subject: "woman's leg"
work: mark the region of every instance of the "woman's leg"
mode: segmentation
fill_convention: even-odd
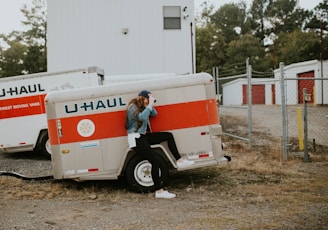
[[[154,152],[151,148],[146,136],[142,135],[138,138],[136,140],[136,149],[137,153],[142,155],[150,162],[152,166],[151,173],[152,177],[155,187],[156,190],[159,190],[163,188],[163,182],[159,175],[159,160],[156,152]]]
[[[168,145],[168,146],[170,150],[174,156],[176,160],[180,159],[181,157],[177,148],[175,140],[173,134],[169,132],[156,132],[152,133],[147,133],[146,135],[148,139],[150,145],[162,143],[161,142],[167,141]]]

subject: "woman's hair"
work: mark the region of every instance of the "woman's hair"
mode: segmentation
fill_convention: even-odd
[[[138,109],[137,110],[137,114],[135,115],[137,115],[145,109],[144,101],[145,97],[141,96],[137,96],[137,98],[132,99],[129,103],[128,105],[134,104],[136,105]]]
[[[132,104],[135,104],[137,107],[137,109],[135,113],[135,115],[138,119],[138,114],[144,110],[145,108],[144,101],[145,97],[141,96],[136,96],[138,97],[133,99],[129,102],[128,107]],[[126,111],[125,129],[128,129],[128,116]],[[140,121],[138,121],[138,128],[140,128],[142,124],[142,122]]]

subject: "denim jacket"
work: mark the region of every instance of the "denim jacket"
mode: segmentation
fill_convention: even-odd
[[[127,129],[128,134],[134,133],[145,134],[147,130],[147,126],[149,123],[149,117],[151,116],[155,116],[158,114],[157,113],[156,109],[152,106],[148,105],[143,111],[138,114],[138,116],[137,118],[135,114],[137,110],[137,106],[134,104],[130,104],[127,111],[128,121],[128,131]],[[142,123],[141,127],[138,130],[138,121],[141,121]]]

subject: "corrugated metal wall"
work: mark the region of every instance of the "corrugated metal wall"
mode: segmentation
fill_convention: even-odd
[[[140,0],[136,1],[130,0],[48,0],[48,71],[54,71],[78,68],[87,66],[96,65],[104,69],[106,75],[172,72],[179,74],[192,72],[193,66],[194,37],[190,39],[194,29],[194,2],[190,0]],[[181,30],[163,30],[163,6],[181,6],[181,11],[187,6],[186,12],[181,12]],[[182,18],[184,13],[190,15],[186,19]],[[125,35],[122,30],[128,31]]]

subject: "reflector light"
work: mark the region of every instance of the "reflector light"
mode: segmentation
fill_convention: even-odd
[[[100,170],[97,168],[90,168],[88,169],[79,169],[78,168],[77,173],[86,173],[93,172],[97,172]]]
[[[25,142],[20,142],[19,145],[25,145],[27,143]]]
[[[201,135],[208,135],[210,133],[208,132],[201,132]]]
[[[202,152],[204,153],[199,153],[194,155],[188,156],[189,161],[190,160],[194,160],[208,158],[213,157],[213,152],[207,152],[209,153]]]
[[[63,151],[62,149],[62,154],[68,154],[70,151],[71,150],[65,149]]]
[[[209,157],[209,154],[207,153],[203,154],[199,154],[198,157],[201,158]]]
[[[95,172],[99,170],[98,168],[91,168],[87,170],[89,171],[87,172]]]

